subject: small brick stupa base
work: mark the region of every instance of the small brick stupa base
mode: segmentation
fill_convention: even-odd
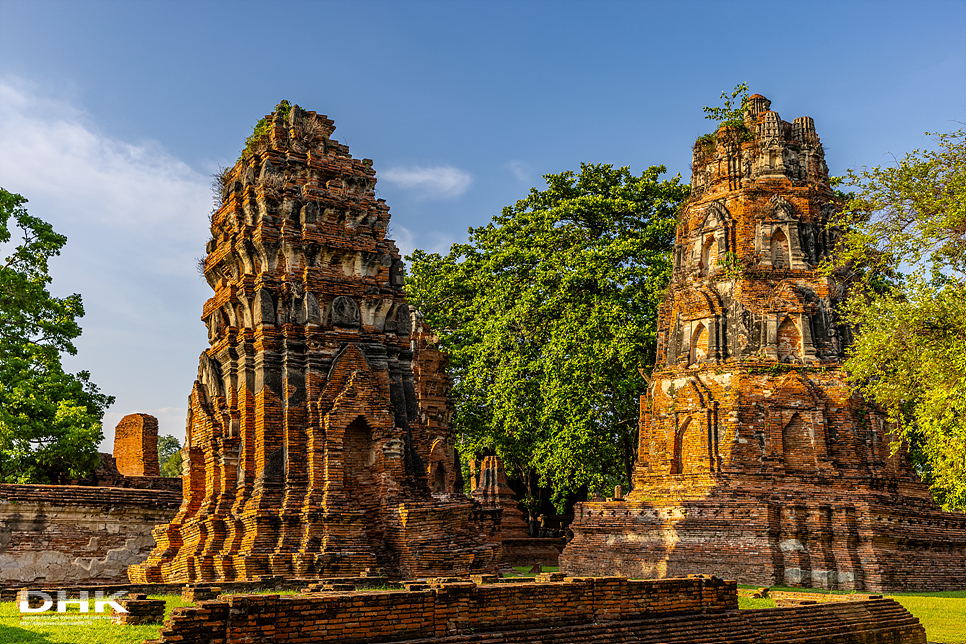
[[[374,197],[375,175],[371,161],[353,159],[345,146],[330,138],[334,128],[331,119],[284,104],[266,119],[266,132],[224,176],[223,202],[212,221],[203,273],[215,292],[202,311],[212,346],[201,355],[198,377],[191,392],[184,463],[184,501],[176,518],[153,533],[158,544],[145,563],[129,568],[134,583],[251,580],[264,576],[305,577],[354,575],[376,566],[406,577],[441,576],[494,570],[500,555],[499,543],[488,542],[479,511],[468,497],[452,494],[456,470],[445,410],[435,398],[420,404],[413,372],[414,351],[426,349],[424,390],[445,399],[439,366],[427,342],[413,336],[413,318],[403,294],[404,268],[394,243],[385,237],[390,213],[384,201]],[[433,477],[434,497],[427,482],[427,468]]]
[[[966,588],[966,515],[942,512],[913,471],[905,452],[890,455],[890,432],[879,410],[850,393],[842,363],[851,330],[837,321],[834,309],[844,290],[840,281],[820,275],[817,266],[835,247],[837,233],[826,226],[834,210],[823,150],[810,117],[783,122],[763,96],[752,96],[745,116],[751,139],[723,127],[712,141],[695,144],[691,199],[678,224],[672,282],[659,315],[658,367],[641,405],[640,440],[632,493],[623,501],[579,503],[572,527],[575,536],[561,557],[561,570],[572,575],[617,575],[646,578],[709,573],[755,585],[794,585],[882,592],[906,589],[937,590]]]
[[[479,460],[470,460],[469,467],[475,488],[471,495],[485,508],[501,509],[502,513],[500,531],[492,537],[502,545],[501,565],[506,566],[531,566],[537,564],[543,566],[557,566],[559,556],[565,544],[565,538],[531,537],[528,530],[528,524],[521,511],[514,492],[508,483],[502,460],[495,456],[487,456]]]

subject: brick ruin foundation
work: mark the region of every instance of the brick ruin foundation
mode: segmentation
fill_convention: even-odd
[[[199,603],[196,607],[175,609],[161,630],[159,644],[214,644],[218,642],[261,642],[268,644],[327,642],[363,644],[406,641],[412,644],[487,642],[492,644],[593,642],[600,644],[691,642],[711,642],[761,644],[787,642],[790,635],[800,644],[925,644],[925,632],[920,623],[894,600],[879,599],[760,610],[738,610],[735,582],[711,578],[694,578],[634,581],[620,578],[565,578],[557,574],[543,574],[535,580],[499,580],[493,575],[476,576],[468,580],[437,579],[421,585],[410,584],[406,590],[346,591],[323,592],[308,590],[299,595],[233,595]]]
[[[414,335],[413,315],[403,295],[404,268],[394,243],[386,237],[390,209],[374,195],[375,175],[371,161],[352,159],[346,146],[332,139],[333,121],[315,113],[282,106],[266,118],[268,131],[224,176],[223,201],[212,220],[203,273],[215,292],[202,311],[211,346],[200,357],[199,372],[190,396],[184,466],[184,498],[176,518],[154,532],[158,545],[145,563],[129,569],[131,582],[251,580],[263,576],[306,577],[351,575],[376,566],[402,576],[465,574],[495,569],[501,547],[486,536],[499,526],[499,513],[479,510],[468,497],[453,494],[457,471],[446,414],[445,383],[426,333]],[[420,402],[414,379],[414,351],[424,352],[425,396]]]
[[[0,586],[30,583],[33,587],[74,583],[92,583],[127,580],[127,567],[144,560],[155,544],[151,534],[155,527],[168,521],[174,516],[180,501],[180,493],[161,489],[126,489],[109,487],[0,484]]]
[[[753,136],[748,140],[734,129],[721,128],[710,142],[699,141],[694,148],[692,194],[677,228],[672,282],[659,313],[658,365],[641,404],[640,438],[633,490],[625,499],[578,504],[572,529],[575,536],[561,557],[561,570],[571,574],[658,577],[707,572],[754,584],[773,584],[876,591],[966,588],[966,515],[942,512],[912,469],[905,453],[890,454],[890,432],[880,411],[849,392],[842,364],[850,330],[838,322],[833,309],[843,295],[843,284],[815,270],[836,245],[835,231],[826,228],[835,208],[821,144],[809,116],[785,123],[762,95],[751,96],[745,123]]]

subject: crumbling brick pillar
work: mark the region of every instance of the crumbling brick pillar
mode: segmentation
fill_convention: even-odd
[[[140,413],[126,415],[116,426],[113,453],[118,470],[125,476],[160,476],[159,458],[157,449],[158,443],[158,423],[156,418],[151,415]]]

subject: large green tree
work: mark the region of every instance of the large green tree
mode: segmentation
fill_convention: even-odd
[[[446,256],[414,251],[406,294],[438,332],[454,378],[455,421],[463,457],[495,452],[527,487],[526,504],[533,508],[539,486],[551,488],[557,504],[583,486],[602,491],[617,483],[628,485],[635,455],[639,397],[647,386],[642,374],[652,368],[656,345],[656,311],[670,276],[676,213],[690,191],[678,178],[659,180],[665,167],[652,167],[639,176],[608,165],[582,165],[580,173],[545,174],[547,187],[502,210],[487,226],[471,229],[468,244],[455,244]]]
[[[0,248],[12,250],[0,266],[0,482],[62,482],[87,475],[100,463],[96,447],[102,439],[101,422],[104,411],[114,398],[101,394],[87,372],[65,373],[60,362],[61,352],[76,354],[73,340],[82,332],[76,320],[84,314],[80,295],[58,298],[50,295],[48,262],[66,244],[66,237],[55,233],[49,224],[26,213],[24,198],[0,188]]]
[[[966,138],[963,130],[937,135],[935,149],[913,151],[889,165],[849,172],[844,183],[853,190],[838,222],[844,231],[837,270],[853,285],[844,311],[858,331],[845,366],[856,389],[885,408],[896,427],[896,444],[905,440],[919,470],[944,508],[966,510]]]

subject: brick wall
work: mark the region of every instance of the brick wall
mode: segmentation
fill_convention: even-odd
[[[431,638],[472,631],[490,631],[581,624],[654,615],[677,615],[720,612],[737,609],[735,582],[705,579],[684,579],[653,581],[606,579],[573,579],[555,583],[506,583],[479,585],[471,582],[443,583],[427,590],[307,594],[303,595],[228,596],[221,600],[201,603],[198,608],[177,610],[163,628],[161,641],[201,642],[214,633],[223,634],[231,642],[263,634],[265,625],[272,625],[272,642],[295,642],[301,638],[337,642],[360,641],[397,641],[402,639]]]
[[[181,500],[179,493],[166,490],[126,489],[99,487],[0,484],[0,586],[106,582],[126,580],[126,570],[129,565],[143,561],[155,544],[150,530],[173,517]]]
[[[862,642],[869,644],[925,644],[925,633],[918,621],[892,600],[876,600],[832,606],[812,606],[764,611],[737,611],[736,583],[709,578],[698,579],[632,580],[617,578],[585,578],[546,583],[434,583],[430,589],[399,591],[313,593],[300,595],[235,595],[199,603],[197,607],[176,609],[161,631],[160,643],[198,644],[257,641],[272,644],[307,642],[369,643],[406,641],[416,643],[512,642],[595,643],[706,641],[765,644],[782,641],[791,632],[804,644]]]

